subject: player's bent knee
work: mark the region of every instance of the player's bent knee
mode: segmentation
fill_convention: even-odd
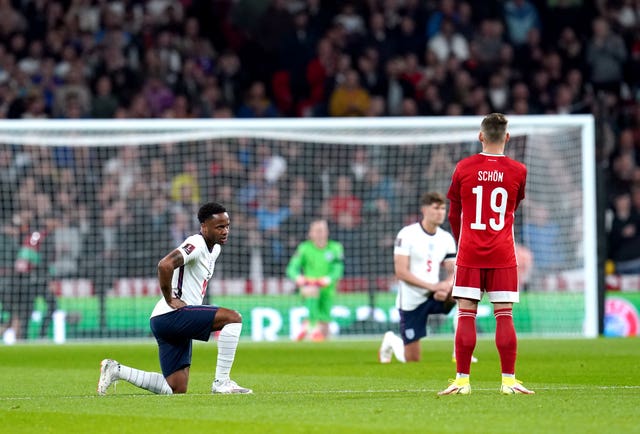
[[[237,311],[229,309],[219,309],[219,313],[223,315],[219,315],[223,323],[222,326],[227,324],[236,323],[242,323],[242,315]]]

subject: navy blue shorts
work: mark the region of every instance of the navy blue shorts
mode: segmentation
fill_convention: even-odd
[[[456,304],[452,302],[446,302],[438,301],[430,297],[423,303],[414,310],[408,311],[399,309],[400,319],[400,334],[405,345],[417,341],[426,336],[426,326],[429,315],[434,314],[448,314]]]
[[[211,335],[213,322],[218,309],[217,306],[202,305],[200,306],[186,306],[179,309],[150,319],[150,327],[158,343],[160,364],[164,378],[177,371],[191,365],[192,347],[192,339],[208,341]]]

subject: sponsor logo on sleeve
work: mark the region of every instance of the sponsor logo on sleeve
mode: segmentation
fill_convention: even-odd
[[[402,239],[398,237],[395,240],[395,247],[401,247],[402,245]]]
[[[187,255],[191,254],[195,249],[195,246],[191,244],[185,244],[182,248]]]

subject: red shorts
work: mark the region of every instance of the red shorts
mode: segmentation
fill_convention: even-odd
[[[460,266],[456,266],[455,277],[452,295],[454,297],[465,298],[480,301],[484,292],[488,293],[490,303],[515,303],[519,302],[517,267],[501,268],[471,268]]]

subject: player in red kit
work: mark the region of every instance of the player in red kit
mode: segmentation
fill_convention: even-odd
[[[481,123],[479,139],[482,144],[482,152],[459,161],[454,171],[450,188],[447,196],[450,201],[449,219],[453,235],[458,243],[455,278],[452,296],[458,300],[458,325],[455,336],[456,366],[457,370],[456,379],[438,395],[461,394],[471,394],[469,376],[472,356],[476,343],[476,315],[479,302],[485,292],[493,305],[496,322],[496,345],[501,361],[502,377],[501,394],[534,394],[515,378],[517,338],[513,322],[512,311],[513,303],[519,302],[517,265],[513,230],[514,216],[520,202],[524,199],[527,170],[525,165],[504,155],[505,146],[509,139],[506,117],[502,114],[494,113],[486,116]]]

